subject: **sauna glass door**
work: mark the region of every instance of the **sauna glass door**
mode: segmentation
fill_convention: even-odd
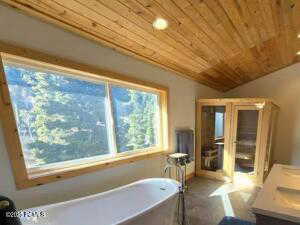
[[[234,163],[234,174],[243,174],[253,176],[255,176],[257,171],[256,170],[258,153],[259,139],[260,123],[259,123],[261,115],[260,109],[255,106],[235,106],[234,119],[233,141]]]
[[[224,149],[224,142],[225,124],[226,106],[202,106],[201,113],[201,156],[201,169],[210,171],[219,172],[223,171]]]

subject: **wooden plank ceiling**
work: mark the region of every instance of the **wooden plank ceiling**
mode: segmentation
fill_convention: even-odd
[[[298,34],[300,17],[300,0],[0,0],[12,6],[32,15],[99,42],[122,52],[173,71],[208,86],[222,91],[226,91],[242,84],[299,61],[296,52],[300,50]],[[155,30],[152,25],[154,20],[159,17],[166,19],[170,25],[164,30]]]

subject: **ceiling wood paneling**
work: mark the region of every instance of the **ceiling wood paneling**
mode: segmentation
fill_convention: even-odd
[[[188,78],[221,91],[226,91],[233,88],[299,61],[296,52],[300,50],[299,40],[296,35],[300,30],[299,24],[300,18],[300,0],[42,0],[0,0],[27,13],[101,43],[124,53],[173,71]],[[151,24],[158,16],[168,20],[169,26],[166,30],[155,30]]]

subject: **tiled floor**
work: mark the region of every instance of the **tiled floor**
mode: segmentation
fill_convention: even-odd
[[[230,184],[225,184],[222,182],[204,178],[196,177],[191,179],[189,183],[189,189],[186,194],[186,198],[187,214],[189,219],[190,225],[217,225],[222,219],[225,215],[237,217],[246,220],[251,221],[255,221],[255,217],[250,210],[255,197],[258,192],[258,188],[234,185]]]

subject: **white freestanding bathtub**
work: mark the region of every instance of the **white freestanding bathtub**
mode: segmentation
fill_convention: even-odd
[[[22,217],[22,225],[30,225],[34,224],[39,225],[128,225],[172,225],[176,208],[179,183],[174,180],[162,178],[153,178],[138,181],[131,184],[114,189],[109,191],[86,197],[65,202],[24,210],[21,212],[26,212],[29,216],[33,211],[38,216],[28,217]]]

